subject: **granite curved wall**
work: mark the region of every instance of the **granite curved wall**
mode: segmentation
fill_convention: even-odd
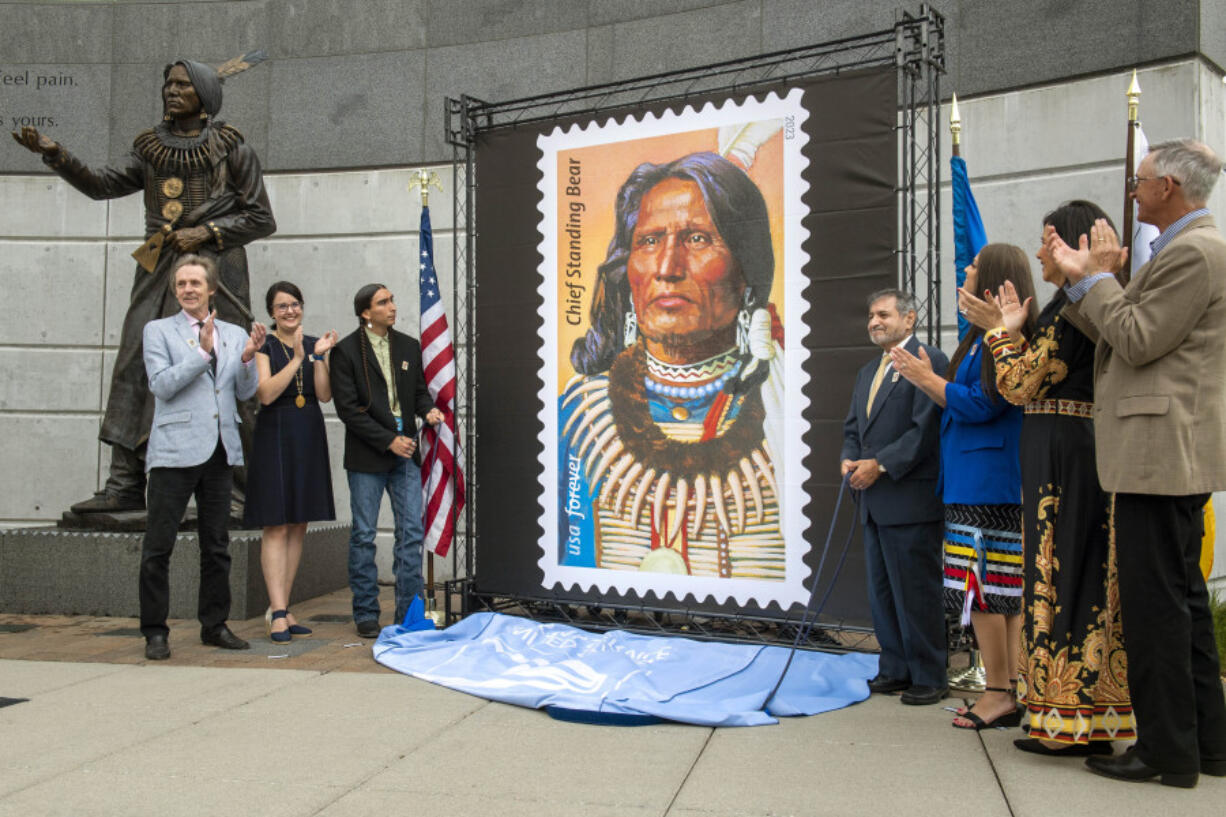
[[[492,102],[693,66],[891,28],[898,0],[198,0],[31,3],[0,0],[0,121],[5,129],[36,122],[88,161],[98,163],[126,152],[134,135],[158,120],[161,69],[170,58],[185,55],[215,63],[260,46],[272,59],[227,82],[222,116],[242,130],[261,157],[279,230],[250,248],[252,289],[257,304],[269,282],[283,278],[301,283],[308,303],[307,328],[349,330],[352,292],[371,279],[387,282],[412,313],[419,203],[407,187],[412,166],[439,169],[445,191],[432,197],[440,278],[446,298],[452,288],[451,153],[442,136],[444,97],[466,93]],[[1142,117],[1151,140],[1191,133],[1226,151],[1226,4],[1204,0],[1013,0],[938,0],[934,5],[947,16],[947,70],[942,93],[958,92],[964,121],[963,149],[990,237],[1034,249],[1040,215],[1058,201],[1075,195],[1096,198],[1113,214],[1122,208],[1123,101],[1128,69],[1142,65]],[[0,140],[0,441],[0,527],[46,522],[102,484],[109,458],[96,436],[134,268],[129,254],[142,240],[139,201],[90,202],[43,169],[38,159],[5,137]],[[327,411],[339,513],[348,517],[338,421]],[[946,195],[941,227],[948,256],[950,222]]]
[[[425,164],[449,158],[443,138],[443,98],[463,93],[489,100],[502,100],[684,68],[891,28],[897,7],[918,9],[920,3],[895,0],[230,0],[163,2],[117,0],[110,2],[0,2],[0,113],[6,130],[23,121],[38,123],[93,162],[125,152],[135,134],[157,118],[161,67],[178,54],[217,63],[255,47],[264,48],[273,59],[228,83],[223,115],[245,133],[271,171]],[[1086,0],[1068,4],[1043,0],[939,0],[932,5],[947,16],[948,72],[943,88],[967,97],[1198,54],[1226,65],[1226,9],[1219,3],[1196,0]],[[29,158],[9,148],[0,152],[0,172],[30,172]]]

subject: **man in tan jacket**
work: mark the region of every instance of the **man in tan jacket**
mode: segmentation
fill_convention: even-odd
[[[1138,743],[1122,755],[1088,757],[1090,770],[1112,778],[1139,781],[1159,777],[1165,785],[1193,787],[1200,772],[1226,777],[1226,709],[1206,585],[1199,568],[1204,508],[1211,491],[1226,489],[1226,245],[1205,205],[1223,164],[1206,145],[1186,138],[1154,145],[1129,182],[1140,220],[1160,229],[1151,258],[1125,287],[1113,276],[1127,258],[1109,224],[1100,219],[1076,249],[1070,248],[1048,227],[1045,244],[1069,280],[1069,297],[1100,332],[1095,361],[1095,425],[1098,473],[1104,489],[1113,493],[1112,532],[1117,562],[1130,691],[1137,721]]]

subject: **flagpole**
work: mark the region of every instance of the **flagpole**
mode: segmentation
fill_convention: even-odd
[[[960,145],[961,119],[956,94],[952,94],[952,99],[950,115],[950,126],[952,149],[952,156],[960,156]]]
[[[437,627],[443,624],[443,617],[437,606],[435,575],[435,555],[433,551],[427,549],[426,604],[426,617],[432,620]],[[429,188],[432,183],[441,193],[443,189],[436,173],[423,168],[415,173],[409,185],[410,190],[417,186],[420,194],[422,209],[428,207]]]
[[[1126,149],[1124,191],[1124,209],[1121,242],[1123,247],[1131,249],[1131,245],[1134,228],[1134,209],[1128,180],[1135,175],[1136,170],[1135,166],[1136,131],[1139,124],[1139,99],[1141,92],[1137,78],[1136,70],[1134,68],[1126,95],[1128,102],[1128,116],[1126,138]],[[1127,284],[1130,278],[1130,271],[1125,264],[1118,275],[1122,284]]]
[[[961,691],[982,692],[986,685],[986,670],[983,664],[977,640],[973,639],[969,650],[968,665],[965,669],[950,672],[948,681],[951,688]],[[951,137],[951,157],[960,157],[960,140],[962,125],[956,94],[952,94],[949,118],[949,125]],[[966,320],[959,314],[960,323]],[[955,304],[958,298],[955,291]],[[965,598],[970,599],[969,592]],[[961,339],[962,332],[958,334]]]

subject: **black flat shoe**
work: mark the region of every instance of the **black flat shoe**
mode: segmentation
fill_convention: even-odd
[[[277,631],[272,631],[270,623],[268,633],[270,640],[276,643],[286,643],[292,641],[292,629]],[[270,622],[287,618],[288,612],[286,609],[272,611]]]
[[[876,693],[880,694],[901,691],[908,689],[911,685],[909,680],[890,678],[878,675],[868,681],[868,687],[871,693]]]
[[[208,645],[230,650],[245,650],[250,648],[250,643],[236,636],[227,626],[223,624],[211,634],[202,633],[201,638],[202,644]]]
[[[1014,746],[1023,751],[1044,756],[1087,757],[1097,755],[1111,755],[1113,751],[1111,745],[1107,742],[1098,741],[1085,744],[1068,744],[1068,748],[1060,749],[1054,749],[1044,744],[1037,738],[1014,739]]]
[[[1086,764],[1090,771],[1105,777],[1133,782],[1142,782],[1158,776],[1163,785],[1185,788],[1193,788],[1197,785],[1198,776],[1197,772],[1185,773],[1164,772],[1148,765],[1137,756],[1134,747],[1119,756],[1087,758]]]
[[[147,660],[165,660],[169,658],[171,654],[166,635],[156,634],[147,637],[145,652],[145,656]]]
[[[313,633],[312,629],[296,623],[289,625],[289,632],[295,636],[309,635]]]
[[[908,705],[930,705],[938,703],[949,695],[948,687],[936,687],[913,685],[903,692],[901,696],[901,703]]]
[[[377,619],[369,619],[356,622],[356,630],[358,635],[363,638],[376,638],[379,634],[381,630],[379,623]]]

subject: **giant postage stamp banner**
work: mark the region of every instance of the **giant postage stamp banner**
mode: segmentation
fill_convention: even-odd
[[[541,321],[539,343],[541,424],[540,559],[546,587],[725,602],[791,605],[806,601],[804,496],[805,326],[804,177],[803,90],[794,89],[783,96],[775,94],[555,130],[538,138],[540,182]]]

